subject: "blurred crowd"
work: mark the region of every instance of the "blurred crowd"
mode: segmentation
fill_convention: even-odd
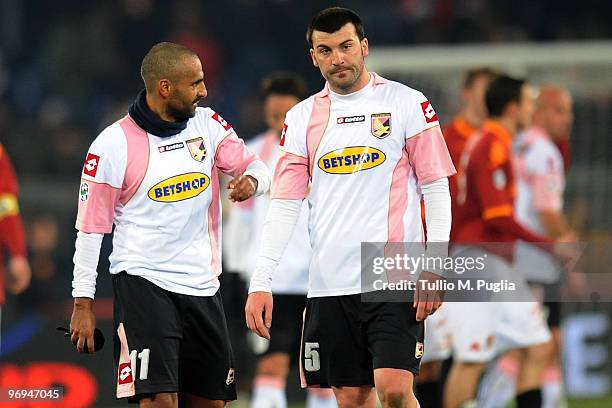
[[[36,302],[44,311],[49,302],[69,301],[78,179],[85,152],[93,139],[104,127],[121,117],[142,86],[139,71],[141,59],[151,45],[163,39],[181,43],[196,51],[203,61],[209,96],[204,103],[221,112],[243,138],[249,138],[264,129],[257,86],[262,77],[274,70],[291,70],[305,77],[312,92],[322,87],[319,72],[311,67],[304,35],[306,25],[315,12],[329,5],[329,1],[265,0],[230,0],[223,2],[191,0],[114,0],[110,1],[68,0],[57,2],[0,0],[0,141],[11,156],[22,185],[22,211],[25,219],[33,281],[22,301],[29,305]],[[579,2],[543,0],[497,1],[494,7],[485,0],[353,0],[340,3],[359,11],[368,30],[367,34],[373,45],[398,44],[412,45],[446,43],[574,40],[612,37],[612,3],[590,0]],[[110,295],[110,280],[105,272],[99,279],[99,295]],[[110,248],[107,244],[102,258],[105,262]],[[101,262],[99,270],[106,271],[107,263]]]
[[[122,115],[142,85],[139,76],[139,64],[146,50],[156,41],[169,40],[182,43],[197,51],[204,62],[209,98],[207,102],[225,115],[241,135],[250,136],[263,128],[256,91],[258,81],[268,72],[279,69],[290,70],[303,74],[314,89],[320,87],[320,81],[308,58],[304,36],[305,26],[314,12],[328,5],[329,1],[263,0],[233,0],[222,2],[191,0],[140,0],[86,1],[66,0],[57,2],[1,0],[0,8],[0,139],[16,159],[16,168],[21,177],[60,177],[74,180],[88,144],[102,128]],[[414,44],[603,38],[612,36],[612,29],[608,23],[612,14],[612,6],[609,2],[529,1],[497,1],[494,8],[486,0],[354,0],[340,2],[361,12],[372,44]]]

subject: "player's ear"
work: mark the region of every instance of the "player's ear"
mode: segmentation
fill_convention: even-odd
[[[312,62],[315,67],[318,67],[318,64],[315,57],[315,53],[313,48],[310,48],[310,54]]]
[[[367,38],[363,38],[360,42],[361,47],[363,56],[365,57],[369,55],[369,45],[368,40]]]
[[[519,108],[519,104],[515,101],[510,101],[506,106],[505,111],[504,113],[512,117],[516,117],[519,113],[520,109]]]
[[[170,96],[172,86],[170,81],[167,79],[162,79],[158,81],[158,89],[159,93],[162,97],[166,97]]]
[[[471,96],[470,89],[463,87],[461,93],[462,101],[465,103],[469,102],[471,98]]]

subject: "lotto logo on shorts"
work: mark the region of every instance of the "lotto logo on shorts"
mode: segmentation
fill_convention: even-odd
[[[130,362],[126,362],[128,363],[123,363],[119,364],[118,373],[118,383],[121,384],[125,384],[132,383],[133,381],[132,371]]]
[[[431,123],[439,120],[436,113],[434,109],[431,105],[429,101],[423,101],[425,102],[421,102],[421,107],[427,123]]]
[[[83,169],[83,173],[94,178],[96,175],[100,159],[100,157],[99,156],[92,153],[88,153],[88,154],[85,161]]]

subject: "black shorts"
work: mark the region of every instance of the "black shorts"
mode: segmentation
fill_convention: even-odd
[[[419,373],[420,361],[423,353],[424,323],[415,321],[416,312],[411,303],[401,302],[362,302],[360,294],[344,296],[309,298],[306,307],[300,355],[300,368],[302,375],[302,386],[353,386],[374,385],[373,369],[390,368],[407,370],[415,374]]]
[[[275,294],[273,300],[273,315],[270,341],[263,339],[251,332],[250,336],[252,340],[251,345],[254,352],[261,356],[276,353],[281,353],[290,355],[292,359],[296,361],[299,356],[300,343],[304,309],[306,305],[306,294]]]
[[[529,285],[532,289],[536,298],[542,305],[547,318],[547,323],[550,328],[560,328],[561,312],[561,284],[558,282],[549,283],[529,282]]]
[[[209,297],[190,296],[167,291],[141,277],[121,273],[112,276],[114,295],[114,348],[117,397],[129,397],[133,401],[144,394],[167,392],[187,393],[214,400],[236,400],[233,357],[225,316],[219,292]]]

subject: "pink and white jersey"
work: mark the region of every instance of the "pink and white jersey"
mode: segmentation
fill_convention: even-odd
[[[244,143],[221,117],[209,108],[197,108],[195,117],[188,121],[186,129],[176,135],[162,138],[146,132],[137,125],[129,115],[109,126],[95,139],[88,152],[82,175],[76,229],[88,233],[110,233],[114,224],[113,250],[110,259],[110,272],[115,274],[126,270],[128,274],[141,276],[162,288],[170,291],[189,295],[212,296],[219,287],[218,276],[221,272],[221,222],[218,170],[233,175],[242,174],[250,163],[258,158],[245,148]]]
[[[565,186],[565,180],[563,160],[558,149],[541,128],[533,127],[519,135],[514,145],[515,162],[517,178],[517,194],[515,200],[515,212],[517,220],[525,227],[541,235],[547,234],[540,220],[539,212],[561,212],[563,207],[563,194]],[[516,250],[517,265],[529,279],[546,282],[553,282],[558,276],[558,264],[547,252],[521,241]]]
[[[420,206],[421,194],[419,186],[453,174],[455,171],[440,129],[436,112],[422,93],[397,82],[390,81],[372,73],[370,83],[362,89],[349,95],[339,95],[330,90],[328,85],[320,92],[293,107],[288,113],[281,138],[281,149],[285,152],[277,165],[272,188],[272,199],[304,199],[310,180],[312,188],[308,197],[310,242],[313,252],[310,265],[309,297],[348,295],[361,292],[360,251],[362,242],[420,242],[424,240]]]
[[[247,281],[252,277],[261,243],[262,232],[270,201],[270,197],[266,195],[249,199],[233,207],[228,222],[224,231],[224,243],[234,246],[239,245],[231,253],[240,258],[240,262],[230,262],[234,265],[238,265],[239,272],[243,273]],[[273,294],[306,294],[308,285],[308,271],[311,254],[311,249],[308,234],[308,205],[304,200],[299,218],[290,241],[285,250],[282,258],[273,276],[272,290]],[[259,135],[246,143],[249,150],[258,155],[273,172],[282,153],[278,148],[278,137],[274,132],[270,131]]]

